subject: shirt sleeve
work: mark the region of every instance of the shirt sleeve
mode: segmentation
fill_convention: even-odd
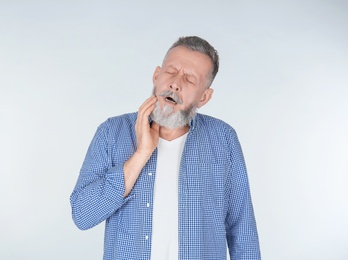
[[[226,234],[230,257],[231,260],[257,260],[261,259],[258,236],[256,224],[251,198],[246,168],[243,155],[239,141],[235,132],[233,131],[233,135],[231,139],[231,171],[227,183],[227,197],[228,205],[226,221]]]
[[[71,195],[70,200],[72,211],[72,217],[77,227],[83,230],[88,229],[100,223],[106,219],[125,203],[129,197],[124,198],[123,195],[125,190],[124,179],[123,164],[117,165],[111,167],[111,163],[109,147],[105,124],[99,127],[89,147],[75,187]]]

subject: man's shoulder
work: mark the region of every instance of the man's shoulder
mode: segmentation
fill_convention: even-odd
[[[99,128],[108,131],[112,131],[117,130],[123,127],[127,127],[132,126],[134,125],[137,117],[137,113],[135,112],[131,113],[128,113],[115,116],[107,118],[107,120],[106,120],[100,124]]]
[[[111,117],[110,116],[107,120],[107,122],[111,123],[123,121],[129,121],[129,123],[137,121],[136,120],[137,116],[137,112],[131,112],[133,113],[128,113],[115,116]]]
[[[226,149],[225,151],[230,151],[231,147],[235,140],[238,140],[237,134],[233,127],[221,119],[211,116],[197,113],[197,116],[195,120],[195,124],[197,125],[197,135],[195,135],[201,143],[208,142],[209,146],[213,151],[220,150],[220,151]]]
[[[201,125],[203,127],[214,130],[221,129],[229,131],[235,132],[234,128],[226,122],[218,118],[208,115],[197,113],[197,119],[196,117],[197,124]]]

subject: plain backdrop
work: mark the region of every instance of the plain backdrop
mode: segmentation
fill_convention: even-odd
[[[263,259],[268,260],[348,260],[348,28],[348,2],[336,0],[196,1],[189,0],[169,1],[10,1],[0,0],[0,201],[0,260],[19,260],[102,259],[104,224],[87,231],[79,231],[72,222],[69,199],[89,144],[99,124],[109,117],[137,110],[152,91],[152,74],[156,66],[160,65],[167,48],[181,35],[198,35],[208,40],[220,52],[221,67],[213,86],[215,90],[212,100],[199,111],[219,118],[234,126],[238,134],[247,164]]]

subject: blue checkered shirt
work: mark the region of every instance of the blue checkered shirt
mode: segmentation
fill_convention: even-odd
[[[257,232],[249,188],[247,173],[240,145],[234,129],[222,121],[202,114],[197,114],[190,124],[190,128],[184,148],[181,161],[179,177],[178,208],[178,216],[179,260],[221,260],[226,259],[227,242],[231,260],[252,260],[261,259]],[[140,260],[151,259],[152,211],[153,194],[156,172],[157,148],[153,153],[151,157],[142,170],[130,194],[124,199],[123,195],[125,190],[123,164],[136,150],[135,122],[137,117],[136,112],[108,119],[100,125],[90,145],[76,185],[70,199],[71,203],[73,220],[79,228],[85,230],[105,221],[104,260]]]

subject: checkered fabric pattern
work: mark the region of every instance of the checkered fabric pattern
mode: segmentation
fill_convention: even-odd
[[[179,260],[221,260],[226,259],[227,242],[231,260],[254,260],[261,259],[260,254],[258,237],[249,188],[247,173],[241,148],[235,130],[223,121],[201,114],[197,114],[190,124],[190,128],[182,155],[179,177],[179,210],[178,236],[179,240]],[[71,203],[73,220],[79,228],[85,230],[105,221],[104,260],[151,260],[152,213],[153,193],[156,171],[157,148],[143,169],[130,194],[124,199],[124,181],[123,164],[136,151],[136,139],[134,127],[137,114],[132,113],[108,119],[100,125],[90,145],[76,185],[70,199]]]

